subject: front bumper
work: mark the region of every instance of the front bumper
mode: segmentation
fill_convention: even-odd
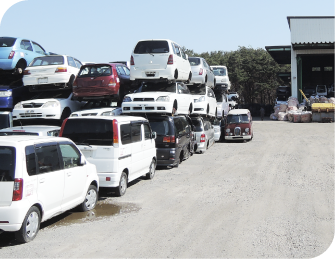
[[[249,140],[251,139],[251,135],[233,136],[229,136],[225,135],[225,139],[228,140]]]
[[[173,103],[169,102],[123,102],[122,105],[122,113],[137,113],[135,112],[142,113],[172,113],[173,105]]]
[[[60,108],[28,108],[24,108],[22,109],[14,109],[12,113],[13,117],[13,120],[17,120],[34,119],[60,119],[61,117],[61,113]]]

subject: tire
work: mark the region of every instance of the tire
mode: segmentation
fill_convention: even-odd
[[[122,172],[119,183],[119,185],[116,190],[116,192],[117,196],[121,197],[122,196],[126,193],[127,187],[127,174],[124,172]]]
[[[207,74],[205,78],[205,83],[207,83]]]
[[[72,74],[71,76],[68,83],[66,84],[68,88],[72,89],[75,78],[74,74],[73,76]]]
[[[83,202],[80,206],[80,210],[84,212],[87,211],[94,209],[97,203],[98,199],[98,192],[96,186],[92,185],[90,185],[86,194],[85,199]]]
[[[149,167],[149,171],[146,175],[146,179],[150,180],[154,178],[155,174],[156,163],[154,159],[152,159],[152,161]]]
[[[177,110],[177,105],[176,100],[173,105],[173,107],[171,113],[172,116],[176,114]]]
[[[191,82],[192,76],[192,72],[190,72],[189,75],[188,80],[186,82],[187,84]]]
[[[21,227],[19,231],[15,232],[15,236],[18,241],[22,243],[26,243],[32,241],[36,236],[38,232],[40,227],[41,217],[39,209],[35,206],[32,206],[27,213],[25,217]]]
[[[192,114],[192,109],[193,111],[192,103],[189,107],[188,115],[189,113],[189,115]]]
[[[174,75],[174,77],[177,81],[178,77],[178,70],[176,69]]]
[[[217,118],[217,108],[215,111],[215,118]]]
[[[209,105],[207,105],[207,115],[209,115]]]
[[[213,88],[217,87],[216,86],[216,79],[214,79],[214,84]]]
[[[67,107],[65,108],[64,109],[61,116],[60,120],[63,121],[70,116],[71,112],[70,108]]]
[[[23,71],[25,70],[26,66],[26,65],[22,60],[18,62],[15,68],[15,70],[14,74],[19,75],[23,75]]]

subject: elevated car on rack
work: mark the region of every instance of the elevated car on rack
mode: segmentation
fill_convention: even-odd
[[[198,85],[189,85],[188,87],[191,93],[194,100],[194,114],[206,115],[213,116],[217,117],[217,104],[214,92],[211,88],[202,84]]]
[[[123,100],[122,105],[122,113],[153,113],[176,114],[191,114],[193,111],[193,97],[190,93],[189,89],[185,84],[180,82],[174,83],[168,83],[164,82],[158,83],[152,83],[148,82],[141,85],[141,86],[135,93],[126,95]]]
[[[223,91],[225,92],[229,91],[231,86],[231,82],[229,80],[228,71],[226,66],[211,66],[212,69],[215,76],[216,83],[215,88],[215,90]]]
[[[192,78],[189,83],[192,84],[204,84],[214,89],[216,82],[215,76],[212,69],[207,63],[205,59],[200,57],[189,57],[188,59],[190,63],[192,71]]]
[[[21,135],[27,135],[46,136],[53,136],[57,137],[59,135],[60,127],[58,126],[38,125],[30,125],[28,126],[18,126],[7,128],[1,129],[0,132],[0,136]]]

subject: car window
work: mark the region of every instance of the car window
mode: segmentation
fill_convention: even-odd
[[[205,86],[202,84],[197,84],[193,85],[188,85],[188,88],[191,94],[196,95],[205,95],[206,93],[206,86]]]
[[[14,44],[16,40],[16,38],[6,37],[0,37],[0,47],[12,47]]]
[[[125,71],[123,70],[122,66],[116,66],[116,68],[118,75],[125,75]]]
[[[45,55],[46,54],[44,49],[38,44],[35,42],[33,42],[34,49],[36,53],[42,54]]]
[[[83,64],[79,61],[80,60],[74,59],[75,62],[78,69],[79,68],[80,69],[82,65]]]
[[[174,44],[175,52],[176,50],[175,54],[178,54],[176,55],[181,56],[180,49],[178,45]]]
[[[187,60],[186,57],[186,56],[183,50],[181,49],[180,49],[182,57],[183,57],[183,59]]]
[[[199,118],[192,118],[192,123],[195,127],[195,131],[198,132],[200,132],[204,130],[203,124],[201,119]]]
[[[139,125],[131,125],[131,141],[132,143],[141,141],[142,139],[141,128],[141,124],[137,124]]]
[[[182,84],[178,84],[178,90],[180,90],[182,94],[190,94],[190,92],[186,85]]]
[[[175,132],[179,135],[184,133],[184,128],[182,123],[181,118],[174,118]]]
[[[226,70],[225,68],[213,67],[213,72],[215,76],[226,76]]]
[[[36,175],[36,164],[35,147],[32,145],[25,147],[26,160],[26,164],[27,172],[29,176]]]
[[[134,50],[134,53],[137,54],[156,53],[168,53],[169,51],[169,46],[167,41],[162,40],[156,41],[158,40],[152,40],[148,41],[142,41],[138,42]]]
[[[209,88],[207,90],[207,96],[210,97],[214,98],[214,94],[212,90]]]
[[[122,124],[120,127],[121,142],[123,145],[130,144],[131,142],[131,125],[129,124]]]
[[[33,51],[30,41],[26,40],[22,40],[20,44],[20,48],[26,50]]]
[[[14,181],[15,175],[15,157],[16,155],[15,148],[13,147],[0,146],[0,182],[3,181]]]
[[[130,75],[130,71],[128,67],[124,66],[121,67],[124,69],[126,75]]]
[[[68,56],[67,58],[69,66],[76,67],[76,64],[73,58]]]
[[[168,118],[162,118],[158,119],[154,118],[150,118],[149,123],[151,127],[152,131],[156,132],[157,136],[161,136],[170,135],[173,133],[171,131],[170,133],[169,122]]]
[[[58,152],[57,145],[50,145],[46,146],[38,146],[35,148],[37,157],[38,168],[39,174],[60,170],[60,166]]]
[[[61,151],[64,167],[65,168],[69,168],[76,167],[80,165],[80,153],[73,145],[69,144],[60,144],[59,146]]]
[[[200,58],[189,57],[188,59],[190,63],[191,66],[196,66],[200,65]]]
[[[203,58],[202,60],[203,62],[203,66],[206,68],[208,68],[208,66],[205,60]]]
[[[180,119],[183,126],[183,130],[185,131],[186,127],[190,126],[189,125],[185,117],[181,117]]]
[[[52,56],[44,56],[35,58],[29,65],[30,67],[35,66],[39,66],[56,65],[60,65],[64,64],[64,57],[62,56],[54,56],[50,55]]]
[[[150,139],[151,139],[151,132],[150,128],[148,124],[143,124],[144,128],[144,134],[145,140]]]
[[[205,121],[204,124],[204,129],[205,131],[209,130],[209,125],[208,121]]]
[[[90,66],[86,66],[82,67],[78,74],[78,77],[92,77],[112,75],[112,70],[111,66],[107,65],[94,65]]]

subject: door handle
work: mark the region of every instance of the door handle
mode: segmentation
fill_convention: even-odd
[[[71,172],[67,172],[67,176],[69,177],[73,174]]]
[[[45,179],[44,178],[42,179],[39,180],[40,183],[44,183]]]

